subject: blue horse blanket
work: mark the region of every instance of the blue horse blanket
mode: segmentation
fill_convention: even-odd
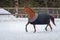
[[[49,24],[50,20],[50,16],[47,14],[35,14],[35,16],[30,20],[29,21],[30,24]]]

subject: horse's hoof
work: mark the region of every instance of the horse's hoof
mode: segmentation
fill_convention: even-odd
[[[35,30],[34,33],[36,32]]]
[[[28,32],[27,30],[26,32]]]
[[[52,32],[52,29],[51,30]]]
[[[45,30],[47,31],[46,27]]]
[[[35,33],[34,31],[33,33]]]

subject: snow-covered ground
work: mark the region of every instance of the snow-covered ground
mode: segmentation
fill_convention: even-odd
[[[45,29],[46,25],[36,25],[37,32],[35,33],[33,33],[34,29],[32,25],[30,23],[28,26],[28,32],[25,32],[25,26],[27,22],[27,18],[17,18],[17,20],[13,21],[0,21],[0,40],[60,40],[60,19],[55,19],[56,26],[54,26],[51,22],[52,28],[53,26],[53,31],[50,30],[48,26],[48,31],[45,31]]]
[[[0,15],[0,40],[60,40],[60,19],[55,19],[56,26],[55,26],[51,23],[53,30],[52,32],[48,26],[48,31],[45,31],[45,29],[46,25],[36,25],[36,28],[37,32],[35,33],[33,33],[34,30],[33,25],[29,24],[28,27],[28,32],[25,32],[25,26],[27,22],[28,19],[26,18],[17,18],[11,15],[8,16],[7,14],[7,16],[5,15],[6,16]],[[11,13],[3,9],[0,9],[0,14],[3,14],[1,13],[6,14],[6,13],[9,14]]]

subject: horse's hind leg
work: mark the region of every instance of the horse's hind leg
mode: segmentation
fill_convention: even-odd
[[[46,25],[45,29],[47,32],[48,23],[47,26]]]
[[[28,32],[27,29],[27,25],[28,27],[29,22],[27,23],[25,28],[26,32]]]
[[[51,31],[52,29],[51,24],[49,24]]]

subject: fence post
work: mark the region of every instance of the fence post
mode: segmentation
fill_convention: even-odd
[[[58,9],[57,11],[57,18],[59,18]]]
[[[15,14],[18,14],[18,1],[19,0],[15,1]],[[14,15],[17,17],[18,17],[18,15]]]

